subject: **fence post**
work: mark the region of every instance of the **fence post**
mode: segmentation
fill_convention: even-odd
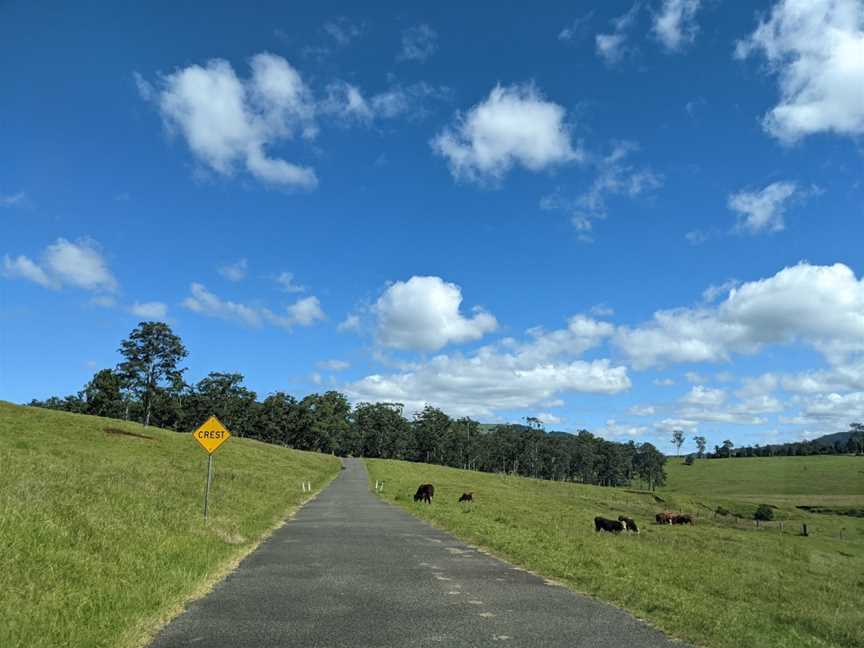
[[[802,524],[802,536],[808,536],[808,533],[807,524]]]

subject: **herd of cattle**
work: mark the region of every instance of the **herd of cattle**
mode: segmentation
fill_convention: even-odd
[[[595,532],[599,531],[618,533],[628,531],[639,534],[638,524],[633,519],[619,514],[617,521],[599,516],[594,518]],[[693,520],[690,515],[670,512],[656,513],[655,519],[657,524],[684,524],[693,525]],[[433,484],[420,484],[413,498],[415,502],[423,501],[431,505],[435,490]],[[458,503],[473,502],[473,492],[462,493]]]

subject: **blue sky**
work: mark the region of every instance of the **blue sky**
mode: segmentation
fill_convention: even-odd
[[[355,400],[398,400],[413,410],[427,402],[489,422],[538,415],[556,430],[587,428],[613,439],[667,440],[673,427],[738,444],[794,439],[839,430],[864,417],[864,220],[864,4],[859,0],[775,0],[763,3],[687,0],[572,3],[486,7],[441,3],[430,6],[262,3],[254,12],[240,5],[88,3],[72,12],[62,3],[4,3],[0,9],[0,233],[0,398],[18,402],[77,391],[98,368],[116,365],[119,342],[142,319],[165,319],[189,347],[187,380],[196,381],[213,370],[242,372],[258,394],[341,389]]]

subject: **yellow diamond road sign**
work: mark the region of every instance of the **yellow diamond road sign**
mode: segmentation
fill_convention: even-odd
[[[211,416],[206,422],[193,432],[193,435],[196,440],[208,454],[211,454],[217,449],[232,435],[215,416]]]

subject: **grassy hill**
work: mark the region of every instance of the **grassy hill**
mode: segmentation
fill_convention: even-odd
[[[215,453],[209,523],[204,523],[202,509],[207,457],[190,435],[94,417],[22,407],[0,402],[0,573],[0,647],[138,647],[191,596],[203,593],[303,500],[298,481],[309,480],[317,491],[339,471],[339,460],[329,456],[294,451],[234,437]]]
[[[864,644],[864,519],[811,513],[797,509],[796,490],[808,501],[860,497],[859,469],[864,470],[864,460],[833,468],[819,461],[845,458],[813,457],[785,464],[803,468],[809,477],[785,477],[784,465],[762,467],[748,459],[704,461],[690,467],[670,465],[670,488],[657,493],[507,477],[422,464],[367,459],[371,482],[385,480],[384,498],[476,545],[483,546],[515,563],[628,610],[675,636],[706,647],[731,648],[742,646],[848,646]],[[776,493],[775,516],[786,523],[782,535],[777,524],[756,529],[751,521],[711,513],[719,504],[752,514],[762,493]],[[640,535],[595,534],[592,521],[595,514],[613,518],[620,514],[635,518],[641,525]],[[686,511],[697,516],[693,528],[652,525],[654,514],[662,510]],[[436,491],[433,505],[416,504],[411,500],[418,483],[434,483]],[[475,505],[459,505],[456,500],[463,491],[474,491]],[[801,522],[808,523],[810,537],[797,535]],[[821,480],[830,473],[828,485]]]

